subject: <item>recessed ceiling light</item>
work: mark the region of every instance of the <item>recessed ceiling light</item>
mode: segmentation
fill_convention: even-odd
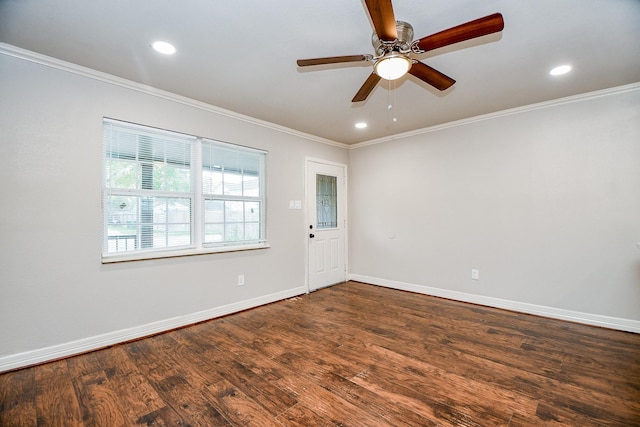
[[[355,127],[359,129],[363,129],[367,127],[367,123],[363,122],[359,122],[355,124]]]
[[[156,41],[150,45],[154,48],[153,49],[160,53],[168,55],[172,55],[176,52],[176,48],[171,44],[167,42],[163,41]]]
[[[557,76],[562,75],[567,73],[572,69],[571,65],[566,64],[564,65],[558,66],[552,69],[549,73],[550,75]]]

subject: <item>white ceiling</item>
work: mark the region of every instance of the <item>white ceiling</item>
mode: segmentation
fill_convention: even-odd
[[[374,54],[370,39],[373,29],[363,0],[245,0],[225,1],[203,0],[0,0],[0,41],[15,46],[148,85],[309,134],[347,144],[371,140],[483,114],[640,81],[640,0],[393,0],[395,18],[413,24],[416,39],[495,12],[502,13],[505,23],[503,32],[444,48],[419,56],[424,62],[458,81],[454,86],[442,93],[411,76],[402,77],[393,88],[383,79],[365,102],[354,104],[350,101],[372,70],[369,62],[298,68],[295,59],[358,54]],[[160,39],[173,43],[179,51],[171,57],[159,55],[150,48],[150,42]],[[574,71],[559,78],[547,74],[553,66],[570,63]],[[368,128],[360,131],[353,126],[357,121],[368,121]]]

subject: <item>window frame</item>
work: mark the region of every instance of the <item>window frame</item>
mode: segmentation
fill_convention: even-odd
[[[178,257],[205,254],[262,249],[270,247],[267,241],[266,220],[266,177],[267,151],[203,137],[195,136],[104,117],[103,122],[102,166],[102,218],[101,259],[103,264],[110,263],[151,259]],[[107,150],[107,125],[114,126],[143,134],[151,133],[155,135],[181,138],[190,141],[190,192],[178,191],[154,190],[138,188],[120,188],[107,186],[107,164],[110,156]],[[204,144],[258,158],[256,175],[258,180],[258,196],[249,196],[221,195],[220,200],[230,200],[253,201],[259,203],[258,229],[260,234],[257,239],[238,241],[205,242],[205,201],[212,199],[211,195],[204,195],[203,176],[205,170],[202,149]],[[142,222],[136,222],[137,230],[134,240],[135,250],[109,252],[109,241],[113,236],[109,236],[110,214],[108,199],[111,195],[137,197],[153,196],[153,198],[182,198],[190,200],[190,244],[172,247],[162,247],[140,248]],[[235,223],[243,225],[243,231],[247,221],[243,213],[243,220]],[[140,164],[138,157],[131,163]],[[125,245],[130,244],[125,240]]]

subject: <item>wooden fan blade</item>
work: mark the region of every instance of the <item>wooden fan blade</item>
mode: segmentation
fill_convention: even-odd
[[[374,71],[367,79],[359,90],[356,94],[352,100],[352,102],[360,102],[366,100],[369,95],[381,79]]]
[[[340,56],[319,58],[307,59],[303,59],[297,60],[297,65],[302,67],[305,66],[309,66],[327,64],[338,63],[353,62],[366,61],[371,59],[371,55],[349,55],[345,56]]]
[[[501,13],[497,13],[468,22],[431,35],[420,39],[413,43],[424,52],[453,44],[501,31],[504,27],[504,21]]]
[[[445,90],[452,86],[456,81],[435,69],[421,62],[413,63],[409,71],[409,73],[441,91]]]
[[[374,26],[375,31],[379,39],[386,41],[393,41],[397,39],[398,35],[397,36],[396,22],[392,6],[391,0],[365,0],[366,5]]]

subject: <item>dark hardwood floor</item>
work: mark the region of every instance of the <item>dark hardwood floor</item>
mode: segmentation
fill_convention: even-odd
[[[298,297],[122,345],[0,375],[0,425],[95,426],[160,425],[181,426],[505,426],[559,425],[582,426],[640,426],[640,335],[586,326],[467,304],[353,282],[349,282]]]

